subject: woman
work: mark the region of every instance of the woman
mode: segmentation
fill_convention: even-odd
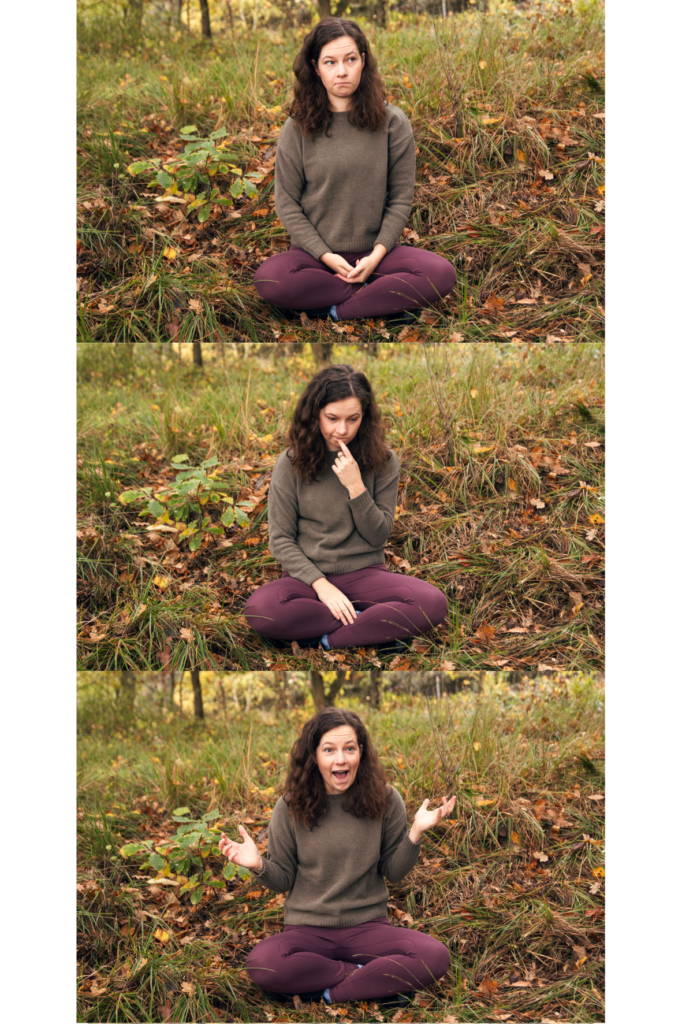
[[[450,965],[448,948],[426,933],[392,926],[388,918],[386,878],[395,885],[408,874],[418,860],[422,835],[454,810],[455,797],[428,811],[429,799],[423,801],[408,832],[405,805],[398,791],[388,783],[365,726],[355,712],[327,707],[306,723],[292,749],[285,788],[274,809],[268,831],[268,858],[264,859],[244,827],[238,826],[243,843],[233,842],[223,834],[218,847],[229,860],[253,871],[264,885],[277,892],[289,892],[284,904],[284,930],[256,944],[244,965],[252,981],[271,992],[335,1002],[384,998],[423,988],[445,975]]]
[[[420,634],[443,622],[447,613],[447,600],[440,590],[423,580],[388,571],[384,561],[384,547],[390,535],[395,514],[400,468],[396,453],[385,444],[380,414],[367,376],[342,363],[323,369],[312,378],[298,401],[288,433],[288,446],[273,467],[268,500],[269,549],[284,570],[280,579],[270,581],[254,592],[243,612],[251,628],[276,641],[294,640],[331,648],[387,644]]]
[[[290,115],[279,135],[275,168],[275,200],[277,215],[291,236],[291,248],[266,260],[255,273],[255,287],[264,300],[282,308],[338,320],[387,315],[417,308],[444,297],[455,287],[455,270],[447,260],[427,250],[397,245],[411,212],[415,177],[415,148],[411,126],[404,112],[385,101],[385,90],[367,39],[355,21],[332,17],[321,20],[306,37],[293,65],[296,81]]]

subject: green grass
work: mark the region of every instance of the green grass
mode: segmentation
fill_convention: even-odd
[[[410,927],[425,928],[451,948],[451,973],[408,1010],[402,1021],[539,1021],[590,1022],[603,1020],[603,686],[589,674],[530,678],[512,687],[505,673],[490,673],[470,692],[451,694],[439,701],[394,692],[401,675],[384,674],[383,706],[372,710],[347,693],[339,701],[363,713],[390,779],[403,795],[410,819],[424,798],[457,793],[455,817],[427,834],[419,864],[403,882],[389,888],[391,917],[412,916]],[[159,685],[148,672],[140,677],[135,718],[122,714],[105,674],[81,673],[79,689],[78,806],[78,1021],[328,1021],[322,1007],[308,1005],[303,1012],[270,1004],[241,970],[253,942],[282,928],[281,898],[237,879],[215,893],[207,887],[197,906],[172,885],[154,882],[156,872],[118,854],[121,845],[144,838],[160,841],[175,830],[169,813],[184,804],[195,814],[219,810],[216,826],[234,835],[241,819],[261,843],[285,773],[289,748],[313,706],[275,706],[263,691],[263,675],[253,676],[253,702],[250,712],[244,706],[245,677],[239,676],[239,709],[232,703],[230,678],[204,673],[201,681],[211,710],[204,726],[180,714],[180,707],[153,710]],[[349,1021],[387,1021],[374,1004],[340,1006]],[[211,853],[203,866],[219,874],[223,861]],[[216,693],[221,683],[229,696],[223,705]]]
[[[603,9],[598,0],[535,0],[522,8],[492,2],[490,14],[476,11],[445,20],[413,15],[393,16],[385,32],[358,16],[376,53],[390,99],[409,115],[418,147],[416,191],[408,228],[419,236],[411,242],[451,259],[458,272],[457,289],[424,316],[413,338],[485,341],[555,337],[580,342],[604,338],[604,119],[603,70]],[[218,35],[211,46],[184,36],[150,37],[136,44],[82,30],[79,54],[78,339],[89,342],[228,340],[263,342],[309,340],[305,327],[282,320],[255,292],[252,276],[262,260],[288,246],[288,235],[275,216],[272,161],[276,141],[292,96],[292,61],[309,26],[296,30],[272,28]],[[154,203],[164,191],[126,173],[129,163],[154,155],[169,158],[182,147],[177,130],[190,123],[207,132],[224,126],[235,164],[264,174],[256,199],[235,201],[236,220],[219,207],[203,225],[169,204]],[[347,323],[357,340],[392,338],[400,331],[366,319]],[[315,339],[334,339],[330,324],[312,327]],[[215,183],[226,191],[231,179],[216,177]],[[171,261],[163,256],[168,246],[178,254]]]
[[[436,584],[449,596],[449,618],[402,657],[380,660],[395,669],[439,667],[524,669],[541,664],[568,670],[603,666],[604,427],[602,351],[594,345],[382,345],[373,353],[352,345],[334,348],[333,361],[350,361],[369,375],[401,465],[400,507],[387,548],[390,566],[407,559],[409,573]],[[79,346],[79,411],[78,654],[80,667],[93,670],[210,667],[236,669],[323,667],[360,668],[379,661],[372,649],[279,651],[248,627],[241,612],[252,590],[281,572],[267,548],[267,484],[298,395],[316,367],[309,347],[297,354],[269,346],[204,346],[205,371],[191,368],[188,348]],[[120,492],[141,485],[158,486],[172,477],[170,458],[185,453],[197,461],[215,455],[234,501],[251,501],[249,529],[230,528],[192,553],[169,533],[152,532],[136,507],[118,502]]]

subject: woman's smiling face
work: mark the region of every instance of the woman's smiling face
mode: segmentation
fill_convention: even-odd
[[[341,451],[340,439],[347,447],[356,435],[362,421],[362,408],[360,400],[354,396],[343,400],[330,403],[321,409],[319,419],[320,429],[328,451]]]
[[[316,752],[316,761],[322,777],[326,793],[330,795],[336,795],[346,792],[354,782],[361,759],[362,747],[358,744],[355,730],[350,726],[343,725],[328,731],[322,736]]]

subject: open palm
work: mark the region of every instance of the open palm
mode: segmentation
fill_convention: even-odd
[[[250,870],[260,870],[262,859],[254,841],[243,826],[239,825],[239,831],[244,841],[240,844],[231,840],[223,833],[218,845],[221,852],[231,863],[235,863]]]
[[[433,827],[445,817],[449,816],[454,808],[456,797],[453,796],[449,801],[443,796],[441,805],[431,810],[428,809],[429,799],[425,800],[416,813],[414,823],[418,830],[423,833]]]

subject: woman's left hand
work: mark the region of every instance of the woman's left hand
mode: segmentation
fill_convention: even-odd
[[[374,254],[355,261],[355,267],[346,275],[345,280],[349,283],[363,283],[373,273],[380,262],[382,257]]]
[[[422,834],[437,824],[445,817],[449,816],[454,808],[456,797],[454,796],[448,800],[444,797],[442,799],[442,805],[432,810],[427,810],[430,800],[426,799],[416,813],[413,825],[411,831],[415,831],[419,833],[420,839]]]
[[[343,442],[339,441],[341,451],[332,465],[332,469],[345,487],[349,490],[351,498],[356,496],[364,491],[365,486],[362,480],[361,473],[358,465],[349,450]]]

